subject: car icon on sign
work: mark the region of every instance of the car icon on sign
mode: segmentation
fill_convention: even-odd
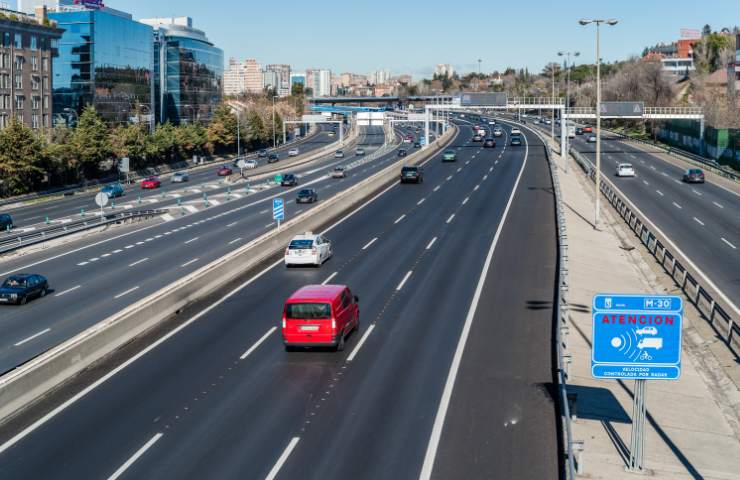
[[[652,326],[647,326],[636,330],[635,333],[638,335],[656,335],[658,332],[656,327]]]

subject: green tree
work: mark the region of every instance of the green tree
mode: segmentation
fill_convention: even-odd
[[[249,110],[246,115],[245,121],[246,133],[245,137],[250,149],[254,150],[265,145],[270,137],[271,133],[269,133],[266,125],[258,111],[254,110]]]
[[[301,83],[294,83],[291,88],[291,95],[296,96],[300,96],[304,95],[304,85]]]
[[[113,153],[119,158],[127,157],[130,159],[132,168],[139,168],[146,165],[147,152],[149,140],[148,126],[139,122],[134,124],[118,126],[110,132],[110,142]]]
[[[230,106],[223,104],[216,108],[211,122],[206,129],[207,144],[210,151],[214,153],[222,153],[232,149],[236,146],[237,136],[237,119]]]
[[[111,148],[108,137],[108,129],[103,121],[97,113],[93,106],[87,106],[79,117],[79,121],[72,137],[72,143],[79,161],[79,169],[86,178],[94,177],[99,173],[100,167],[100,163],[108,158],[111,153]]]
[[[173,159],[177,151],[177,145],[176,128],[168,121],[163,124],[158,125],[150,138],[148,145],[148,155],[156,160],[168,162]]]
[[[198,123],[194,123],[190,124],[182,125],[175,129],[175,142],[178,149],[178,153],[181,158],[188,158],[200,152],[205,148],[206,140],[206,132],[204,127]]]
[[[53,184],[62,185],[76,182],[79,178],[79,170],[80,164],[72,142],[74,134],[72,129],[63,126],[54,128],[51,133],[51,142],[46,146],[46,150],[50,168],[50,176]]]
[[[2,190],[9,195],[23,194],[34,190],[40,183],[45,172],[44,167],[44,150],[43,145],[38,136],[30,129],[13,118],[5,129],[0,132],[0,180],[2,180]]]
[[[734,51],[734,37],[730,35],[719,33],[710,33],[702,38],[694,47],[694,56],[697,70],[702,73],[708,74],[725,67],[725,61],[730,59]]]

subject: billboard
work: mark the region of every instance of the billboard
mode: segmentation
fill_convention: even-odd
[[[323,122],[326,121],[326,117],[322,115],[303,115],[302,118],[302,122],[309,123],[319,122]]]
[[[623,117],[642,117],[645,111],[643,102],[602,102],[600,112],[602,116]]]
[[[81,6],[90,9],[100,9],[104,7],[104,3],[103,0],[74,0],[74,5]]]
[[[462,93],[460,99],[460,106],[492,106],[505,107],[507,104],[507,94],[503,92],[493,92],[489,93]]]

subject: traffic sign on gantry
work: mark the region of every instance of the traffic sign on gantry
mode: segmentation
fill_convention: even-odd
[[[642,117],[645,112],[644,102],[623,101],[619,102],[601,102],[601,115],[615,117]]]
[[[602,294],[594,296],[592,313],[593,323],[592,374],[595,378],[610,379],[628,379],[649,380],[653,379],[674,380],[680,378],[681,332],[683,309],[682,297],[674,296]]]
[[[460,99],[460,106],[487,106],[506,107],[508,102],[507,94],[503,92],[473,92],[469,93],[462,93]]]

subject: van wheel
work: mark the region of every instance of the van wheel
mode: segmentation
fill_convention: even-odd
[[[343,331],[336,347],[336,351],[339,352],[343,351],[345,347],[345,336]]]

